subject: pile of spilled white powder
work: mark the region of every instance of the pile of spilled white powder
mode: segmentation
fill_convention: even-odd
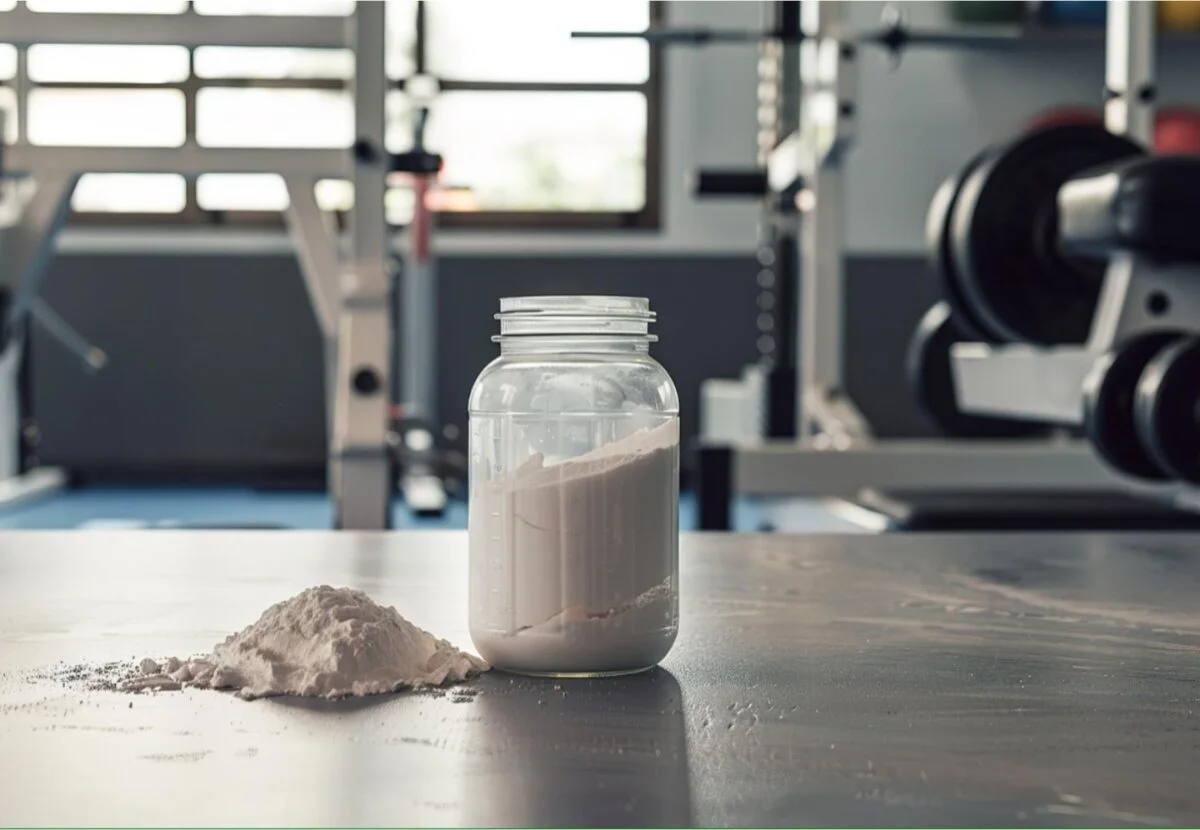
[[[122,684],[122,691],[170,691],[192,686],[233,691],[246,700],[282,695],[336,698],[370,695],[460,682],[489,668],[484,661],[462,651],[407,621],[392,607],[382,607],[361,591],[320,585],[268,609],[257,622],[214,647],[211,654],[184,660],[173,657],[163,662],[147,657],[140,664],[141,675]]]

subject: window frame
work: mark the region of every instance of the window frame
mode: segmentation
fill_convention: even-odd
[[[643,207],[636,211],[440,211],[436,213],[438,227],[486,230],[657,230],[661,228],[663,130],[662,126],[663,54],[660,46],[650,43],[648,77],[643,83],[586,82],[532,82],[439,80],[442,92],[470,91],[483,92],[640,92],[646,100],[646,132],[644,149],[645,195]],[[19,95],[33,89],[174,89],[183,93],[185,104],[185,141],[195,141],[197,93],[204,88],[249,88],[347,90],[351,81],[332,78],[200,78],[195,73],[195,49],[188,48],[188,79],[177,82],[157,83],[117,82],[27,82],[23,91],[12,81],[0,81],[0,85],[15,89]],[[284,227],[283,213],[274,211],[217,211],[201,209],[197,201],[196,176],[185,176],[186,201],[184,210],[174,213],[72,211],[70,223],[89,226],[226,227],[257,229]],[[421,67],[426,33],[424,15],[418,14],[414,47],[418,73]],[[663,0],[648,0],[651,27],[664,20]],[[386,93],[403,92],[407,78],[387,78]],[[337,211],[337,226],[346,227],[346,211]],[[24,64],[26,51],[18,50],[18,62]]]

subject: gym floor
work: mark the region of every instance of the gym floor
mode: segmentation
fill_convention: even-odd
[[[332,523],[331,503],[324,493],[264,492],[241,488],[156,488],[86,488],[67,490],[23,502],[0,509],[0,529],[108,529],[188,527],[262,527],[298,529],[328,529]],[[762,501],[741,499],[734,506],[733,519],[735,531],[776,530],[782,532],[821,533],[869,533],[866,528],[840,516],[817,500],[799,499]],[[465,529],[467,519],[466,502],[454,500],[441,518],[418,518],[397,501],[393,509],[395,528]],[[695,500],[685,493],[681,498],[681,528],[687,530],[696,528]]]

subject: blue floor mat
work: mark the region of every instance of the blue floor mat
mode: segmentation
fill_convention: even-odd
[[[266,492],[237,488],[87,488],[68,490],[0,509],[0,529],[81,529],[157,528],[177,526],[223,526],[284,527],[294,529],[327,529],[332,526],[333,508],[325,493]],[[835,533],[864,532],[863,528],[833,514],[818,501],[803,499],[763,502],[739,499],[733,509],[734,530],[753,531],[770,528],[783,532]],[[465,529],[467,522],[466,504],[454,499],[440,518],[418,518],[398,500],[393,506],[393,527],[400,528]],[[696,501],[686,494],[681,497],[680,521],[684,530],[696,527]]]

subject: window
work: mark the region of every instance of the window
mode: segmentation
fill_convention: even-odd
[[[320,49],[225,47],[206,46],[195,49],[193,70],[199,79],[332,79],[344,82],[353,78],[353,53],[349,50],[324,50]]]
[[[429,114],[426,146],[444,156],[446,166],[430,199],[444,225],[646,227],[657,222],[658,102],[657,56],[643,40],[572,40],[572,30],[642,30],[652,23],[658,4],[637,0],[580,3],[551,0],[443,3],[387,0],[387,146],[396,153],[411,147],[413,119],[403,87],[418,70],[438,77],[442,89]],[[14,47],[0,43],[0,105],[8,138],[45,146],[177,147],[190,142],[213,148],[347,148],[353,141],[353,55],[350,50],[266,47],[40,44],[28,47],[23,61]],[[151,175],[91,174],[82,179],[72,205],[83,221],[278,222],[288,197],[280,177],[264,174]],[[344,16],[354,13],[351,0],[107,0],[27,0],[26,11],[48,15],[74,12],[163,15]],[[413,213],[413,193],[403,174],[393,177],[386,203],[389,222],[405,224]],[[317,183],[317,200],[326,209],[343,211],[353,203],[349,181],[327,180]],[[5,12],[12,0],[0,0],[0,34]]]
[[[650,77],[649,44],[640,40],[574,40],[569,35],[576,30],[642,31],[650,24],[648,3],[625,0],[603,0],[599,2],[563,2],[559,0],[524,0],[520,3],[502,2],[428,3],[427,46],[430,72],[438,77],[463,81],[559,83],[564,82],[642,84]]]
[[[15,92],[10,88],[0,86],[0,116],[4,123],[3,137],[6,143],[14,143],[19,136]]]
[[[104,0],[100,3],[93,0],[27,0],[27,6],[31,11],[49,13],[169,14],[178,14],[186,9],[186,0]]]
[[[535,224],[602,224],[612,227],[650,225],[657,220],[657,91],[654,53],[642,40],[580,40],[569,37],[576,30],[641,30],[650,25],[658,4],[626,0],[586,3],[557,0],[524,0],[501,3],[428,3],[412,52],[425,54],[428,71],[440,80],[443,92],[430,111],[427,146],[443,154],[445,163],[438,202],[443,224],[511,223],[522,219]],[[411,147],[411,117],[407,112],[402,80],[397,78],[389,113],[389,144],[392,151]]]
[[[0,44],[0,118],[3,122],[3,129],[0,133],[0,138],[7,143],[15,142],[18,136],[17,122],[16,95],[11,83],[15,77],[17,64],[17,50],[8,44]]]
[[[329,148],[348,147],[353,141],[353,104],[349,92],[337,90],[238,88],[202,88],[196,95],[196,140],[203,147],[232,147]]]
[[[472,200],[457,209],[475,211],[600,211],[634,213],[644,206],[646,108],[644,96],[635,92],[486,91],[452,91],[444,94],[429,118],[427,142],[444,154],[443,184],[472,195]],[[410,146],[411,118],[400,92],[394,95],[391,150]]]
[[[51,146],[74,146],[178,147],[185,142],[184,96],[176,89],[99,89],[35,88],[28,93],[28,137],[31,144]]]
[[[76,212],[147,213],[173,214],[183,211],[186,205],[186,188],[183,176],[168,174],[86,174],[80,178],[72,198],[72,207]]]
[[[0,44],[0,81],[10,81],[15,77],[17,62],[17,51],[13,46],[6,44]]]
[[[287,16],[346,16],[353,12],[354,4],[353,0],[194,0],[195,11],[201,14],[214,15],[264,15]]]
[[[29,47],[27,54],[29,79],[35,83],[66,83],[95,84],[105,83],[153,85],[185,82],[190,74],[188,49],[176,46],[130,45],[78,45],[40,44]]]

